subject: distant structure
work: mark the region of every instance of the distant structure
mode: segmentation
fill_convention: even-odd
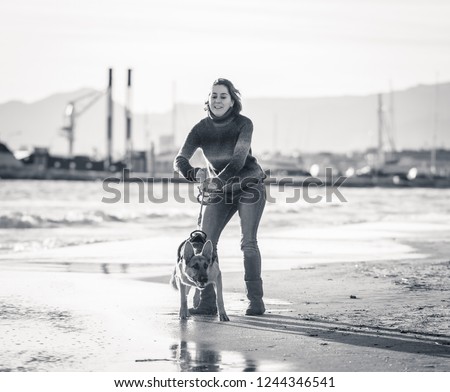
[[[79,117],[98,101],[104,94],[104,92],[98,92],[94,91],[69,102],[66,107],[65,111],[65,115],[68,120],[68,124],[62,128],[69,142],[69,147],[68,156],[73,158],[74,154],[74,149],[75,131],[76,119]],[[85,106],[79,107],[83,101]],[[91,98],[87,103],[86,102],[87,98]]]
[[[309,175],[309,172],[305,169],[305,165],[303,160],[300,155],[284,155],[278,152],[274,153],[275,154],[269,153],[263,154],[258,157],[258,160],[261,164],[264,170],[269,171],[271,175],[280,176],[294,176]]]
[[[112,145],[113,131],[113,98],[112,94],[113,80],[113,71],[110,67],[109,72],[108,80],[107,97],[107,148],[106,167],[108,168],[112,163],[112,159],[113,149]]]
[[[127,87],[126,92],[125,115],[126,139],[125,144],[126,148],[125,157],[125,161],[127,165],[130,169],[134,169],[133,162],[133,156],[132,133],[132,118],[131,103],[132,95],[131,97],[132,91],[132,70],[128,68],[127,75]]]
[[[381,171],[385,164],[396,163],[396,149],[392,134],[393,105],[391,104],[389,112],[386,111],[384,107],[382,94],[378,94],[377,125],[378,123],[377,138],[376,157],[371,164],[375,169],[377,171]]]
[[[172,134],[161,135],[159,138],[159,144],[158,153],[155,157],[154,167],[155,173],[159,173],[165,176],[173,175],[173,161],[178,151],[175,145],[175,136],[172,132]]]
[[[172,110],[172,135],[174,140],[175,140],[177,127],[177,105],[176,103],[177,99],[176,95],[177,89],[176,83],[177,82],[173,81],[172,88],[172,99],[173,103]]]
[[[22,162],[18,161],[14,156],[13,154],[6,145],[0,142],[0,168],[4,168],[11,169],[19,168],[23,166]]]
[[[156,176],[156,170],[155,147],[153,142],[151,142],[150,147],[150,148],[147,152],[147,171],[150,177],[153,178]]]
[[[144,124],[145,142],[141,150],[134,150],[133,145],[133,131],[132,92],[133,82],[131,69],[127,69],[125,111],[125,150],[120,160],[113,160],[113,71],[111,67],[108,71],[108,87],[102,92],[94,91],[71,100],[67,104],[65,112],[66,122],[64,128],[69,145],[68,156],[59,156],[51,155],[48,148],[38,146],[32,151],[16,151],[14,156],[5,144],[0,143],[0,178],[24,178],[80,180],[103,179],[107,177],[121,177],[124,169],[129,169],[138,176],[149,176],[156,179],[173,177],[173,161],[179,148],[176,143],[177,125],[177,113],[176,84],[173,82],[173,103],[171,123],[166,134],[160,136],[158,140],[150,137],[148,115]],[[349,179],[348,186],[441,186],[450,187],[450,150],[438,149],[437,144],[439,125],[444,129],[444,115],[439,119],[439,92],[437,83],[434,91],[433,124],[429,124],[433,131],[431,148],[419,150],[397,150],[394,140],[394,96],[391,88],[389,106],[384,105],[382,93],[370,98],[370,115],[373,121],[377,117],[377,128],[376,141],[370,140],[371,148],[364,151],[341,153],[320,152],[296,151],[291,154],[284,154],[276,150],[280,143],[279,136],[282,128],[276,113],[268,113],[268,124],[271,118],[273,129],[271,151],[264,154],[257,154],[264,169],[279,178],[288,177],[300,179],[307,177],[325,177],[327,167],[333,169],[333,175],[346,175]],[[74,154],[77,119],[106,94],[106,155],[96,157]],[[204,157],[200,149],[191,159],[193,166],[205,166]],[[295,140],[291,140],[291,146],[296,147]],[[445,91],[441,90],[441,102]]]
[[[173,134],[164,135],[159,136],[159,152],[161,153],[172,152],[176,150],[175,143],[175,138]]]
[[[438,74],[436,77],[436,81],[434,93],[434,102],[433,125],[433,133],[432,146],[430,160],[430,171],[434,176],[437,172],[436,163],[436,158],[437,138],[439,127],[439,93]]]

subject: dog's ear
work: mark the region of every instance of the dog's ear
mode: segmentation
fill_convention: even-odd
[[[213,246],[211,241],[209,240],[204,244],[201,254],[205,257],[210,261],[212,260],[213,250]]]
[[[183,259],[187,262],[189,262],[191,258],[196,254],[192,245],[188,240],[185,244],[184,248]]]

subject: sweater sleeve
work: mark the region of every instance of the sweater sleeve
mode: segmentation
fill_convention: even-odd
[[[233,155],[229,163],[225,167],[218,175],[218,177],[224,184],[231,178],[237,175],[240,170],[244,167],[246,160],[250,150],[253,130],[253,124],[249,119],[242,127],[239,134],[234,150]]]
[[[178,172],[189,181],[196,181],[196,174],[199,168],[195,168],[189,164],[189,160],[200,146],[200,143],[196,128],[198,127],[194,125],[194,127],[187,136],[174,161],[174,169]]]

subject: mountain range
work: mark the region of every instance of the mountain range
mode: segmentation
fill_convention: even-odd
[[[257,154],[264,151],[303,152],[347,152],[364,150],[377,145],[378,113],[378,94],[361,96],[349,96],[314,98],[252,98],[243,100],[243,114],[251,118],[254,124],[253,149]],[[420,85],[403,90],[382,94],[385,121],[392,125],[390,135],[397,149],[415,149],[430,148],[433,143],[434,129],[437,129],[436,142],[438,147],[450,148],[450,82],[437,85]],[[61,129],[67,119],[63,116],[67,103],[90,93],[95,94],[95,90],[86,88],[71,92],[54,94],[44,99],[30,103],[12,101],[0,104],[0,140],[14,150],[21,148],[48,147],[53,154],[67,154],[68,143]],[[147,150],[152,140],[158,149],[170,148],[159,144],[160,136],[170,134],[175,128],[175,147],[180,145],[188,131],[205,115],[202,102],[195,103],[177,103],[175,117],[170,110],[164,113],[133,113],[133,147],[137,150]],[[106,151],[106,96],[102,97],[76,119],[74,153],[102,157]],[[117,158],[122,156],[125,147],[125,119],[123,106],[114,103],[114,123],[113,150]],[[75,107],[79,111],[82,104],[89,105],[89,98],[78,101]],[[391,112],[391,99],[393,108]]]

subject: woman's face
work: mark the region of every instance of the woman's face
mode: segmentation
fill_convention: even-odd
[[[209,98],[209,106],[211,111],[215,116],[220,117],[222,116],[233,106],[234,102],[232,99],[227,87],[223,85],[213,85]]]

